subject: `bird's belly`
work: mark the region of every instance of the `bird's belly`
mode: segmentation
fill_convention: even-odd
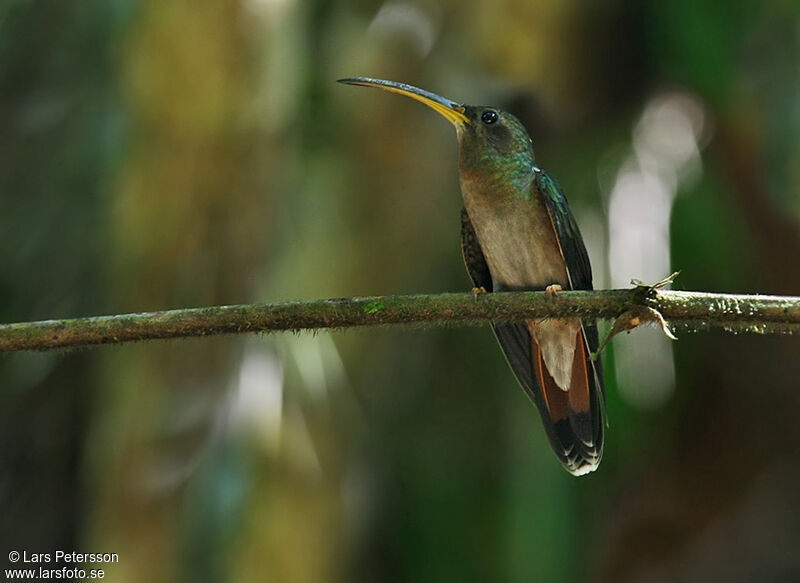
[[[467,205],[467,210],[491,273],[494,291],[542,289],[552,284],[560,284],[565,290],[570,288],[566,267],[548,212],[543,205],[536,209],[537,200],[524,200],[498,209],[485,208],[482,204],[473,205],[474,216]],[[558,318],[527,322],[529,331],[540,348],[548,372],[562,390],[569,390],[573,365],[577,330],[581,327],[578,318]]]
[[[472,205],[467,201],[467,210],[491,273],[495,290],[542,289],[551,284],[559,284],[568,290],[569,282],[563,257],[548,213],[540,201],[528,199],[504,205],[499,208],[489,208],[477,201]]]
[[[543,201],[535,197],[525,198],[518,197],[492,200],[486,197],[472,195],[471,189],[465,189],[465,205],[491,274],[494,291],[543,289],[552,284],[559,284],[565,289],[570,289],[569,278],[563,256],[548,212]],[[581,321],[576,318],[557,318],[527,322],[532,337],[542,350],[542,356],[548,372],[562,390],[569,390],[574,359],[576,336]]]

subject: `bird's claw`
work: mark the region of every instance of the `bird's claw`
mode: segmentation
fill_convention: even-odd
[[[557,284],[552,284],[545,287],[545,292],[548,297],[556,297],[557,293],[563,291],[562,285]]]
[[[473,295],[476,300],[479,295],[488,293],[486,289],[482,286],[478,287],[473,287],[471,291]]]

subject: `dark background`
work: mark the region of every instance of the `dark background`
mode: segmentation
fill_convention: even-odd
[[[459,195],[454,132],[437,114],[406,99],[333,83],[339,76],[366,75],[410,82],[457,100],[499,106],[518,114],[531,132],[539,164],[562,183],[591,251],[597,287],[625,287],[632,277],[653,282],[680,268],[676,287],[711,292],[800,293],[800,7],[794,1],[670,2],[484,0],[475,3],[422,1],[232,0],[209,2],[7,0],[0,4],[0,322],[256,301],[468,290],[459,250]],[[618,338],[604,355],[610,423],[604,460],[597,473],[576,480],[561,469],[547,446],[537,415],[516,384],[488,329],[387,329],[171,341],[61,353],[0,356],[0,550],[117,552],[121,562],[105,567],[110,581],[800,581],[800,386],[800,342],[792,337],[682,332],[677,343],[649,328]]]

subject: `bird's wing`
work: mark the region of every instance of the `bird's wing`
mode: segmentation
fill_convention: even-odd
[[[575,425],[575,419],[570,420],[571,410],[576,406],[575,397],[560,389],[544,366],[540,349],[532,337],[527,322],[493,324],[494,332],[512,370],[526,393],[538,409],[551,446],[564,467],[571,473],[579,475],[594,469],[599,462],[602,452],[602,419],[589,419],[591,426],[588,432],[594,436],[591,440],[578,438],[578,434],[587,434]],[[462,208],[462,252],[467,269],[475,287],[483,287],[488,293],[493,291],[492,276],[466,210]],[[573,370],[573,377],[587,376],[585,364],[586,356],[583,335],[579,335]],[[590,403],[595,404],[589,410],[599,412],[594,389],[589,391]],[[584,352],[581,359],[577,353],[578,348]],[[600,427],[598,436],[596,426]]]
[[[566,266],[572,289],[579,290],[592,290],[592,273],[588,254],[578,227],[571,213],[565,196],[556,181],[544,171],[536,171],[534,185],[541,193],[552,221]]]
[[[569,208],[566,197],[558,184],[550,175],[543,171],[537,171],[534,186],[538,189],[544,200],[553,225],[565,263],[572,290],[593,290],[591,263],[580,230]],[[595,373],[589,376],[600,385],[600,407],[603,411],[592,412],[592,418],[599,416],[599,428],[595,428],[602,434],[603,415],[605,411],[605,390],[603,378],[600,358],[590,361]],[[600,344],[596,324],[583,321],[582,325],[585,339],[586,348],[589,353],[596,353]]]
[[[462,254],[468,273],[476,288],[482,288],[488,292],[493,292],[493,284],[491,274],[487,263],[468,214],[465,208],[462,208],[461,215],[461,238]]]
[[[539,171],[534,185],[539,189],[545,201],[562,252],[572,289],[579,290],[593,290],[591,266],[586,248],[580,231],[569,209],[566,198],[556,181],[545,172]],[[587,347],[590,352],[597,352],[599,343],[596,325],[584,322],[583,325],[586,336]],[[602,381],[601,364],[599,360],[594,361],[597,376],[604,391],[604,387]]]

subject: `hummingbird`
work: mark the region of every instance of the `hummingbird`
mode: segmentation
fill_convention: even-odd
[[[531,138],[522,123],[513,115],[496,107],[463,104],[408,84],[365,77],[352,77],[338,80],[345,84],[377,88],[414,99],[433,109],[455,126],[458,142],[458,170],[464,206],[461,212],[461,238],[463,258],[476,293],[528,290],[545,290],[549,296],[563,290],[592,290],[592,275],[590,261],[580,232],[563,192],[555,180],[537,166]],[[584,475],[598,468],[603,452],[605,405],[601,363],[589,357],[599,347],[596,324],[573,317],[493,323],[494,333],[516,378],[539,412],[550,444],[563,467],[573,475]]]

